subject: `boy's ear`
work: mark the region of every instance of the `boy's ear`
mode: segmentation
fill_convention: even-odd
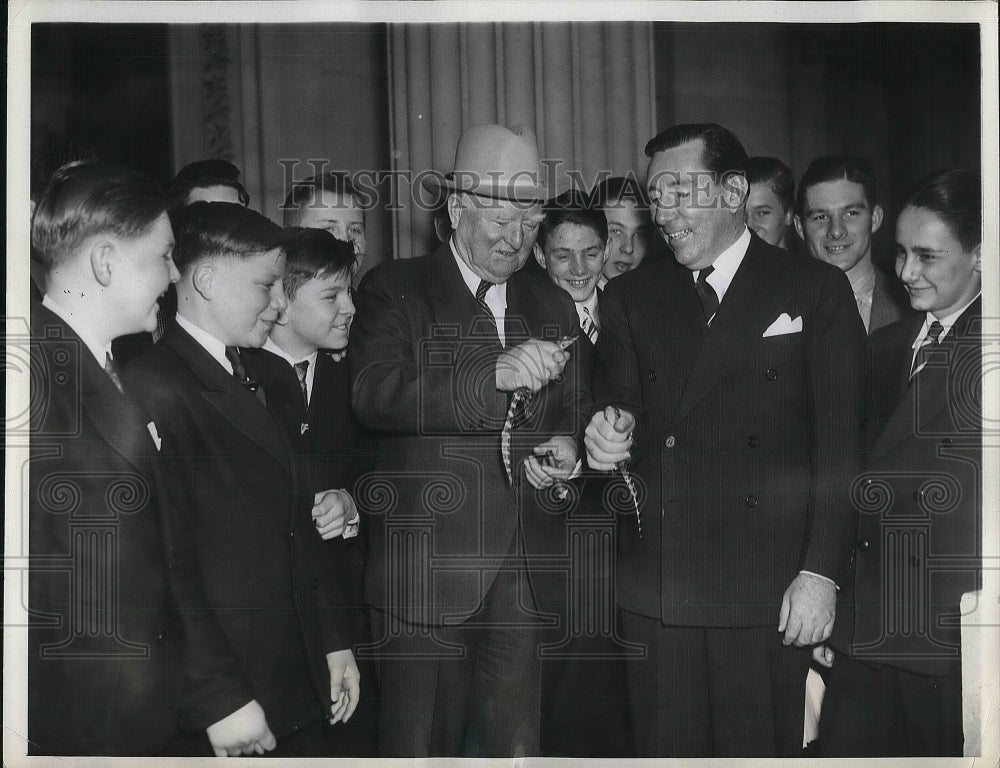
[[[206,301],[211,301],[214,296],[216,288],[216,281],[219,276],[214,264],[210,260],[196,265],[193,270],[192,275],[192,284],[196,292]]]
[[[871,232],[874,233],[878,231],[883,221],[884,213],[882,208],[880,205],[876,204],[873,209],[872,214],[872,225]]]
[[[106,287],[110,284],[113,270],[113,263],[115,252],[115,245],[109,240],[105,238],[98,238],[92,242],[89,255],[91,267],[96,280],[101,285]]]
[[[801,217],[797,213],[794,217],[794,223],[795,229],[800,239],[805,240],[803,223]]]
[[[539,265],[542,269],[547,271],[546,263],[543,251],[542,250],[537,243],[533,245],[533,252],[536,260]]]

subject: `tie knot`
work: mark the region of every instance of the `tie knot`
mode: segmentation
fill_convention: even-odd
[[[305,382],[309,365],[308,359],[294,364],[294,368],[297,376],[300,382]]]
[[[936,320],[929,325],[928,334],[929,343],[937,343],[944,330],[942,324]]]
[[[487,292],[494,284],[490,282],[485,280],[481,280],[477,288],[476,292],[476,296],[477,300],[481,302],[485,301],[485,297]]]
[[[235,370],[243,368],[242,361],[239,352],[238,347],[232,346],[227,346],[225,349],[225,356]]]
[[[714,265],[709,265],[700,271],[696,282],[699,285],[704,285],[708,278],[714,271]]]

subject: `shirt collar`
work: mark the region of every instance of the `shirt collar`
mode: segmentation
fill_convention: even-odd
[[[280,357],[293,366],[300,362],[307,361],[312,369],[314,368],[318,355],[318,350],[314,350],[311,354],[304,357],[296,357],[291,355],[274,342],[272,338],[268,337],[262,348]]]
[[[868,258],[858,264],[846,273],[851,285],[852,291],[857,295],[861,295],[870,296],[874,289],[874,286],[876,274],[874,265]]]
[[[943,330],[938,340],[938,343],[947,336],[957,320],[981,295],[981,290],[967,303],[960,308],[941,319],[936,318],[931,312],[925,313],[924,322],[918,335],[911,346],[915,349],[922,345],[924,339],[928,336],[930,326],[934,321],[939,322],[942,326]]]
[[[723,251],[713,262],[714,271],[707,279],[715,291],[720,302],[721,302],[730,284],[741,264],[748,249],[751,239],[749,230],[745,226],[742,233],[733,244]],[[693,279],[697,281],[700,270],[692,272]]]
[[[175,317],[179,326],[192,336],[195,341],[201,346],[232,376],[233,372],[232,365],[225,356],[226,345],[178,312]]]
[[[102,368],[106,366],[106,359],[111,354],[112,348],[111,343],[101,344],[94,335],[84,328],[73,318],[71,313],[52,299],[49,294],[45,294],[41,304],[62,319],[80,338]]]
[[[458,253],[454,241],[454,235],[449,240],[449,247],[462,276],[464,282],[471,293],[475,295],[482,278],[475,274]],[[487,291],[487,295],[491,292],[504,301],[501,302],[506,305],[506,283],[496,283]]]

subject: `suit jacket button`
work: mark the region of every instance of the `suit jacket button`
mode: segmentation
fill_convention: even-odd
[[[676,444],[676,438],[671,435],[666,438],[663,445],[667,448],[673,448]]]
[[[164,640],[166,635],[166,631],[161,631],[157,636],[156,640],[158,644],[162,644]]]
[[[770,368],[766,370],[766,378],[770,381],[775,381],[777,378],[777,371]]]
[[[655,371],[655,370],[649,370],[647,376],[648,380],[652,382],[657,380],[657,375]]]
[[[870,542],[866,539],[860,539],[857,543],[857,549],[861,551],[868,551],[870,547]]]
[[[756,496],[752,494],[748,494],[746,498],[746,502],[747,506],[752,508],[757,506],[758,500]]]
[[[752,448],[757,447],[759,443],[759,438],[755,435],[750,435],[747,439],[747,445]]]

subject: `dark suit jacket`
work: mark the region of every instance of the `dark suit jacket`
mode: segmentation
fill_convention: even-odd
[[[896,275],[888,275],[879,268],[875,267],[876,276],[873,291],[871,313],[869,320],[869,335],[879,329],[898,321],[904,317],[911,317],[915,314],[909,302],[908,295]]]
[[[644,498],[642,512],[643,537],[639,538],[630,501],[621,503],[618,591],[623,608],[678,626],[759,626],[776,623],[783,593],[801,568],[841,581],[846,577],[856,520],[847,495],[860,447],[864,328],[844,273],[819,261],[797,258],[752,236],[750,247],[707,331],[690,272],[670,260],[615,278],[602,293],[602,324],[594,382],[595,409],[613,403],[637,414],[632,472]],[[764,333],[782,314],[801,319],[802,332],[764,337]]]
[[[303,462],[306,488],[312,493],[333,489],[345,489],[355,497],[355,483],[368,466],[370,446],[365,440],[351,410],[349,368],[346,360],[336,362],[328,352],[320,351],[317,356],[312,393],[307,411],[296,375],[287,362],[263,349],[243,350],[248,374],[264,382],[268,408],[285,427],[292,446]],[[331,583],[338,593],[337,604],[347,608],[363,607],[364,533],[359,530],[359,535],[350,539],[336,538],[325,543],[324,567],[332,574]],[[352,619],[366,625],[367,615]]]
[[[127,380],[156,419],[162,441],[160,469],[170,493],[165,510],[171,577],[189,641],[185,725],[198,732],[256,698],[277,738],[328,713],[330,689],[325,653],[351,646],[351,640],[337,624],[329,576],[322,570],[323,546],[311,523],[312,491],[303,484],[302,469],[280,425],[248,390],[243,387],[189,335],[174,323],[161,341],[126,370]]]
[[[851,588],[843,590],[833,644],[845,651],[850,643],[853,657],[895,666],[922,674],[946,674],[960,658],[959,602],[963,593],[979,587],[982,470],[981,439],[981,300],[977,300],[960,317],[926,367],[908,385],[913,343],[924,321],[922,314],[884,328],[870,337],[868,358],[870,371],[869,426],[873,438],[865,471],[856,481],[851,498],[861,513]]]
[[[65,322],[40,304],[33,304],[31,324],[32,401],[29,500],[31,570],[29,580],[28,736],[30,754],[89,755],[157,755],[176,734],[179,698],[181,633],[168,606],[167,574],[152,463],[156,449],[147,427],[150,418],[134,399],[119,392],[76,333]]]
[[[367,274],[360,288],[350,354],[353,406],[361,425],[377,430],[373,475],[359,487],[358,500],[370,533],[365,595],[372,606],[419,624],[439,624],[445,614],[464,616],[478,606],[520,526],[528,556],[566,553],[564,521],[551,511],[547,494],[536,494],[526,481],[510,487],[501,460],[500,435],[510,396],[496,389],[495,366],[502,349],[487,317],[465,285],[447,242],[430,256],[382,265]],[[580,331],[571,298],[544,277],[520,271],[507,281],[506,341],[512,347],[531,336],[553,339]],[[512,462],[517,468],[533,447],[554,435],[581,435],[577,365],[569,363],[561,379],[548,385],[532,398],[528,423],[513,431]],[[539,583],[532,581],[536,601],[543,606],[563,598],[540,594]]]

